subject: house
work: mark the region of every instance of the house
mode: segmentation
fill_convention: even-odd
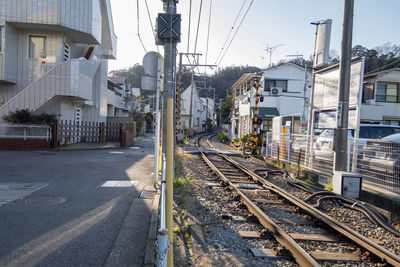
[[[216,127],[216,116],[214,100],[210,98],[205,97],[201,97],[200,100],[202,102],[203,106],[203,110],[201,118],[202,124],[205,128],[204,130],[207,132],[212,131],[213,128]]]
[[[184,131],[188,129],[193,129],[194,132],[197,133],[203,132],[207,130],[211,130],[216,124],[216,117],[214,101],[213,99],[204,97],[205,98],[200,97],[198,90],[194,83],[184,90],[181,96],[182,100],[181,115],[181,130]],[[192,107],[192,113],[189,112]],[[190,115],[192,115],[192,119],[190,119]]]
[[[115,94],[108,93],[108,59],[116,59],[116,47],[117,39],[114,33],[112,13],[109,0],[87,0],[83,1],[75,0],[64,1],[54,0],[18,0],[14,1],[0,1],[0,120],[9,113],[21,109],[28,109],[36,113],[53,113],[61,120],[70,120],[79,124],[82,121],[105,122],[108,114],[108,102],[114,102]],[[112,100],[107,99],[112,94]]]
[[[121,77],[115,76],[113,77],[108,77],[108,80],[112,82],[122,88],[122,95],[125,97],[127,97],[130,93],[131,88],[130,90],[126,77]]]
[[[305,69],[293,63],[287,63],[271,67],[264,70],[259,73],[249,74],[244,74],[231,88],[234,106],[231,116],[231,128],[232,138],[239,138],[248,133],[252,133],[254,113],[255,113],[256,91],[253,86],[256,79],[260,82],[258,110],[259,112],[258,117],[262,122],[260,129],[264,132],[272,130],[272,119],[276,116],[283,116],[295,114],[304,115],[307,119],[307,113],[305,107],[310,91],[308,86],[305,86]]]
[[[126,91],[126,87],[122,87],[124,84],[119,85],[119,84],[114,83],[115,79],[110,79],[110,76],[108,80],[107,101],[107,117],[128,117],[129,113],[128,112],[129,109],[127,100]]]
[[[364,76],[363,90],[360,123],[374,123],[394,125],[400,125],[400,68],[386,70],[372,73]]]
[[[183,130],[188,129],[193,129],[196,133],[204,131],[203,124],[202,115],[205,110],[205,107],[199,96],[199,94],[196,86],[193,82],[190,86],[183,91],[181,96],[182,100],[181,115],[181,126]],[[192,113],[189,111],[192,110]],[[189,117],[192,116],[192,118]],[[191,100],[192,97],[192,102]]]

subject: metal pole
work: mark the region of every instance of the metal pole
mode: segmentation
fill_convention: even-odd
[[[162,171],[161,188],[161,192],[160,215],[160,227],[158,231],[157,244],[158,244],[157,265],[159,267],[163,266],[167,266],[168,241],[168,231],[166,227],[166,190],[166,164],[165,153],[162,156]]]
[[[306,105],[306,99],[307,83],[308,71],[308,67],[306,63],[305,65],[305,77],[304,84],[303,101],[303,108],[302,119],[301,117],[302,122],[300,123],[302,123],[301,127],[303,127],[303,122],[305,122],[306,116],[305,117]],[[304,132],[303,130],[302,132]]]
[[[173,212],[173,190],[174,168],[174,140],[175,142],[174,133],[174,126],[173,122],[174,114],[174,102],[172,98],[167,99],[167,140],[166,161],[167,165],[166,172],[167,175],[166,180],[167,187],[166,204],[166,213],[167,211],[166,220],[167,228],[169,233],[168,238],[169,242],[168,259],[168,267],[172,267],[173,265]]]
[[[315,76],[315,62],[317,41],[318,27],[318,23],[311,23],[315,25],[316,25],[315,37],[314,50],[313,56],[312,79],[312,85],[310,95],[309,111],[308,118],[307,139],[307,140],[312,142],[308,143],[307,146],[305,157],[305,163],[307,166],[307,160],[311,161],[310,165],[312,165],[312,156],[314,127],[314,119],[313,115],[314,111],[314,98]]]
[[[157,179],[158,179],[159,161],[159,155],[160,135],[160,112],[159,108],[160,90],[159,86],[157,86],[156,93],[156,125],[155,140],[155,144],[154,171],[154,182],[153,180],[154,187],[156,187]],[[160,66],[161,62],[159,58],[158,62],[160,70]],[[160,77],[160,71],[158,71],[158,80]]]
[[[166,161],[167,165],[166,172],[167,175],[166,180],[167,187],[166,196],[166,221],[168,232],[169,249],[168,250],[168,267],[173,267],[173,228],[172,230],[173,222],[173,190],[174,168],[174,157],[175,137],[174,133],[175,121],[175,105],[174,103],[176,95],[176,41],[172,39],[172,31],[170,31],[170,38],[164,45],[164,86],[163,97],[164,107],[167,107],[167,112],[164,112],[163,117],[163,151],[166,151]],[[164,3],[166,14],[175,15],[177,10],[176,4],[177,0],[166,0]]]
[[[354,9],[354,0],[344,0],[343,20],[342,39],[341,52],[340,67],[339,71],[340,75],[339,84],[339,99],[337,109],[337,128],[334,129],[334,171],[346,171],[348,158],[347,150],[348,136],[348,120],[350,76],[351,64],[352,42],[353,21]]]
[[[190,103],[189,120],[189,128],[192,128],[192,122],[193,110],[192,112],[193,106],[193,93],[194,79],[194,75],[192,71],[191,86]]]

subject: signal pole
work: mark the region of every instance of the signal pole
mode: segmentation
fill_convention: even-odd
[[[163,149],[166,153],[166,225],[168,232],[168,241],[169,245],[167,257],[167,267],[173,267],[173,261],[173,191],[174,169],[175,136],[174,132],[175,120],[176,76],[176,43],[180,42],[181,28],[181,16],[177,12],[177,5],[178,0],[162,0],[165,13],[159,13],[157,20],[157,37],[156,44],[164,46],[164,78],[163,105],[166,109],[163,113]]]

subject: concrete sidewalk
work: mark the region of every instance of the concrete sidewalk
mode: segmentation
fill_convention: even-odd
[[[51,150],[58,151],[66,151],[81,150],[85,150],[106,149],[117,149],[121,148],[121,146],[120,142],[113,142],[95,143],[83,142],[81,143],[76,143],[65,146],[62,146],[51,149]],[[146,134],[148,135],[135,137],[135,139],[134,144],[135,144],[140,141],[145,139],[148,140],[150,136],[154,135],[152,134]]]

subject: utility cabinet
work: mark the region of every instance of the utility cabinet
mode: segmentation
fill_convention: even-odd
[[[332,182],[333,188],[333,192],[346,197],[352,198],[359,199],[361,194],[362,179],[362,175],[358,173],[335,171],[333,177]]]

